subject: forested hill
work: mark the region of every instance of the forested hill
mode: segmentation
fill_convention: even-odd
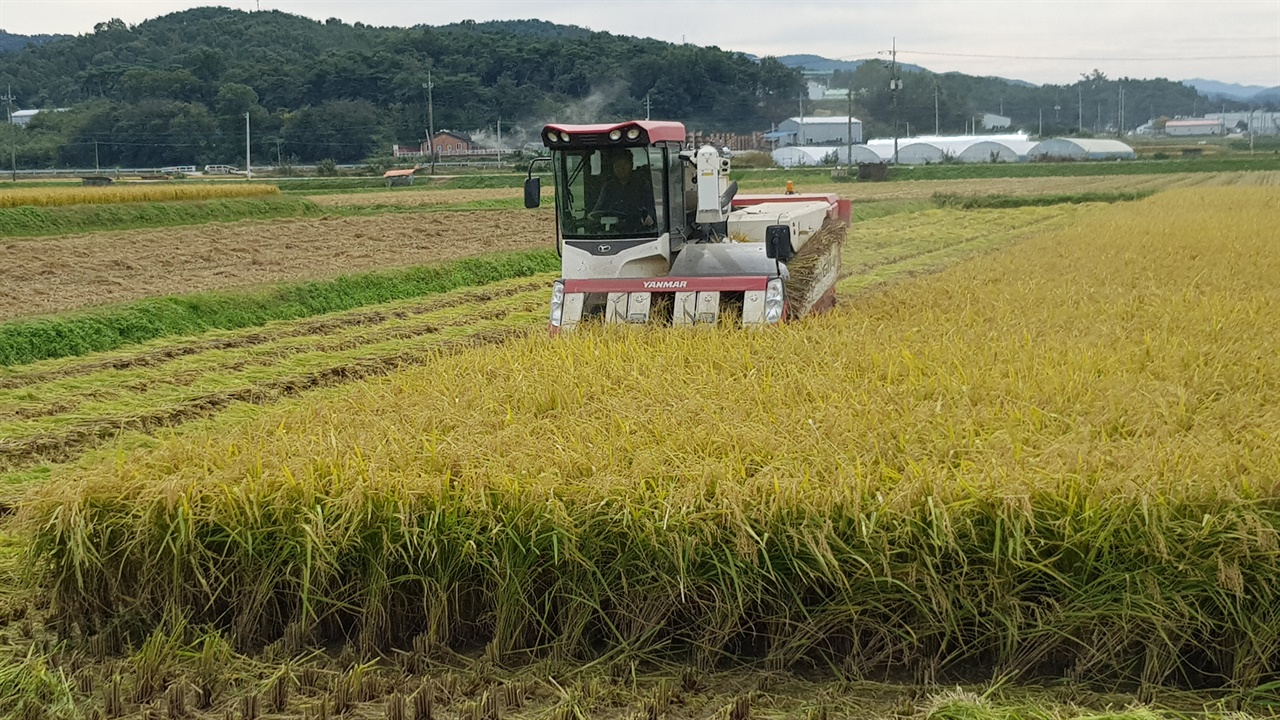
[[[500,119],[509,145],[545,121],[598,121],[643,116],[647,96],[655,118],[682,120],[695,130],[744,132],[763,129],[794,114],[805,84],[800,71],[777,59],[600,32],[537,20],[466,22],[438,27],[388,28],[309,19],[276,11],[252,12],[208,7],[172,14],[131,27],[117,20],[100,23],[92,33],[35,44],[25,37],[19,50],[0,52],[0,87],[11,87],[18,108],[70,108],[69,112],[40,114],[17,137],[18,167],[103,166],[148,167],[242,161],[246,112],[251,122],[254,156],[264,159],[353,162],[389,154],[392,143],[417,144],[427,127],[427,78],[432,78],[436,128],[463,131],[493,129]],[[982,111],[1010,115],[1016,128],[1037,131],[1043,114],[1045,134],[1116,131],[1120,85],[1126,97],[1125,130],[1159,115],[1192,114],[1215,106],[1192,88],[1163,80],[1117,80],[1096,72],[1069,86],[1042,86],[950,73],[940,75],[907,65],[896,110],[902,131],[929,132],[959,133]],[[867,137],[892,133],[895,112],[887,68],[879,60],[844,64],[831,79],[831,87],[854,89],[854,114],[864,120]],[[845,99],[806,103],[807,112],[846,112]]]
[[[54,41],[68,38],[70,36],[58,35],[42,35],[26,36],[13,34],[0,30],[0,53],[19,50],[29,45],[39,45]]]
[[[536,21],[458,24],[444,27],[380,28],[337,21],[318,22],[276,11],[251,13],[221,8],[201,8],[165,16],[131,27],[119,21],[100,23],[92,33],[0,56],[0,86],[10,82],[20,107],[73,107],[73,112],[39,116],[31,129],[49,134],[42,147],[31,147],[35,136],[25,138],[32,163],[58,138],[62,140],[53,163],[92,164],[95,140],[103,164],[145,165],[228,161],[242,155],[244,113],[249,112],[264,156],[293,155],[304,161],[329,157],[348,162],[389,151],[391,142],[420,142],[425,130],[428,70],[433,82],[436,127],[460,130],[515,124],[643,116],[645,95],[650,97],[654,116],[683,120],[696,127],[745,130],[763,127],[788,115],[804,85],[799,72],[768,58],[758,62],[738,53],[595,32]]]

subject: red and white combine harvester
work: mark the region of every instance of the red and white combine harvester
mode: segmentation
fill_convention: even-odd
[[[549,327],[552,335],[596,318],[608,323],[716,324],[723,318],[739,318],[744,327],[771,325],[829,308],[833,305],[843,243],[850,218],[850,203],[832,194],[737,195],[737,184],[729,181],[729,152],[709,146],[685,149],[686,128],[677,122],[634,121],[613,125],[546,125],[541,139],[549,150],[555,186],[557,248],[562,258],[562,278],[554,283]],[[533,209],[541,203],[541,187],[531,168],[525,187],[525,206]]]

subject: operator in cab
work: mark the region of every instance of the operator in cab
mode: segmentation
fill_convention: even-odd
[[[617,148],[603,152],[606,166],[599,193],[590,213],[608,232],[645,234],[654,227],[654,197],[647,152],[635,152],[628,148]]]

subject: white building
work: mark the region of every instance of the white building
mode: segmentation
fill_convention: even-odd
[[[819,145],[826,144],[837,145],[851,141],[848,137],[851,124],[852,129],[852,143],[862,143],[862,124],[860,120],[846,116],[802,117],[792,117],[779,123],[777,130],[771,135],[777,138],[779,147],[794,145]]]
[[[30,109],[28,110],[20,110],[14,111],[10,117],[10,122],[15,125],[22,127],[26,127],[36,115],[43,111],[39,109]],[[52,112],[65,112],[69,108],[56,108]]]
[[[982,118],[982,126],[984,130],[1005,129],[1011,127],[1011,118],[993,113],[983,113]]]
[[[1168,120],[1165,125],[1164,131],[1167,136],[1175,137],[1182,136],[1216,136],[1225,134],[1226,130],[1222,119],[1216,119],[1193,118],[1194,119],[1180,119]]]
[[[24,127],[28,125],[34,116],[41,111],[37,109],[19,110],[13,112],[10,117],[10,122],[14,125]]]
[[[1238,131],[1247,132],[1251,131],[1258,135],[1280,135],[1280,112],[1256,110],[1251,112],[1210,113],[1205,115],[1205,119],[1217,119],[1223,122],[1226,132],[1230,133]]]
[[[1055,159],[1090,160],[1135,159],[1136,155],[1132,147],[1118,140],[1108,139],[1089,139],[1053,138],[1038,143],[1028,151],[1028,158],[1046,160]]]

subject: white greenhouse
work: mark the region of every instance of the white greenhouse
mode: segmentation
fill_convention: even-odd
[[[834,152],[837,157],[837,162],[842,165],[849,165],[848,146],[786,146],[773,151],[772,156],[775,163],[783,168],[822,165],[824,159]],[[852,147],[853,155],[852,164],[873,163],[882,163],[881,157],[864,145],[854,145]]]
[[[1051,159],[1092,160],[1134,160],[1136,155],[1132,147],[1118,140],[1108,139],[1090,139],[1052,138],[1036,144],[1028,153],[1029,159],[1038,160]]]
[[[1037,143],[1027,140],[992,140],[978,139],[978,141],[968,145],[955,155],[958,161],[964,163],[1020,162],[1027,160],[1027,154]]]

